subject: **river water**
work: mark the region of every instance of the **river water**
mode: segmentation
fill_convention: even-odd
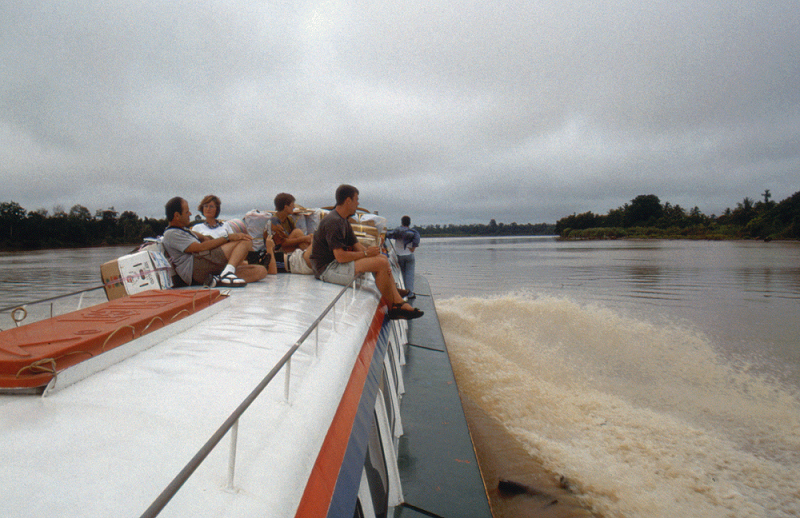
[[[586,506],[599,516],[630,517],[779,517],[800,515],[800,278],[800,243],[673,241],[609,241],[563,242],[551,238],[425,239],[417,254],[417,272],[428,278],[462,392],[520,442],[529,456],[552,473],[565,476]]]
[[[517,440],[530,458],[551,472],[566,477],[574,493],[595,515],[613,517],[800,517],[800,259],[800,242],[610,241],[566,242],[537,237],[424,239],[417,253],[417,273],[428,277],[462,392]],[[100,284],[99,265],[128,252],[130,247],[104,248],[0,254],[0,308]],[[83,306],[106,300],[101,289],[84,294]],[[50,311],[50,303],[27,308],[33,319]],[[14,326],[7,312],[0,314],[0,330]],[[57,314],[67,306],[57,301],[53,309]]]

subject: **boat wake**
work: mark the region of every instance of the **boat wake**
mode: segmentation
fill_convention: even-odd
[[[672,517],[761,516],[797,516],[800,512],[800,398],[793,390],[758,374],[745,363],[731,363],[703,334],[681,325],[640,321],[601,307],[579,305],[569,300],[516,295],[488,298],[456,298],[437,301],[437,309],[460,389],[508,430],[543,467],[570,480],[587,504],[604,516]]]

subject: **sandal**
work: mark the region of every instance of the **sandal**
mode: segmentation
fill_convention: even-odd
[[[406,303],[399,303],[393,305],[389,310],[387,316],[390,320],[397,320],[399,319],[410,320],[418,318],[424,315],[424,312],[417,308],[413,308],[410,310],[401,308]]]
[[[220,276],[219,276],[217,280],[216,285],[222,287],[243,287],[247,285],[247,281],[238,277],[233,273],[229,272],[225,274]]]
[[[401,297],[405,297],[404,298],[409,295],[410,291],[406,289],[400,288],[398,286],[397,290]]]

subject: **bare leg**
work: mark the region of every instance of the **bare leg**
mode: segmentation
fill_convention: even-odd
[[[266,268],[262,265],[246,264],[236,267],[236,275],[249,283],[258,281],[266,277],[268,273]]]
[[[248,240],[243,240],[239,241],[235,241],[223,244],[221,247],[228,260],[228,264],[237,267],[244,261],[249,251],[252,251],[252,241]]]
[[[303,241],[298,244],[294,244],[288,245],[285,243],[281,246],[281,250],[286,254],[288,254],[292,252],[298,248],[305,250],[309,247],[310,243]],[[297,228],[291,232],[288,237],[288,240],[299,239],[304,237],[305,235],[301,229]]]
[[[367,272],[372,272],[375,276],[376,284],[383,298],[391,305],[401,304],[403,309],[411,310],[414,308],[405,302],[397,290],[388,259],[384,255],[380,255],[373,257],[366,257],[355,261],[355,274]]]
[[[303,254],[303,258],[305,262],[309,267],[310,268],[312,267],[310,258],[313,246],[313,242],[308,245]]]
[[[252,241],[248,240],[241,240],[223,244],[222,248],[228,260],[228,265],[233,266],[238,277],[249,283],[263,279],[268,273],[266,268],[261,265],[251,265],[246,263],[245,259],[249,251],[252,251]]]

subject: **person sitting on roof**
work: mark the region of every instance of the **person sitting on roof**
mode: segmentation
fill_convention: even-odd
[[[295,197],[287,193],[279,193],[274,200],[276,213],[271,219],[271,226],[275,243],[278,251],[282,251],[286,254],[289,254],[298,248],[305,250],[311,245],[313,239],[313,235],[305,235],[302,229],[297,228],[293,214],[295,210]]]
[[[295,210],[295,197],[287,193],[279,193],[274,200],[276,213],[270,220],[274,240],[278,251],[282,251],[284,255],[284,262],[287,272],[310,275],[314,272],[311,267],[310,256],[312,248],[313,235],[305,235],[302,229],[297,227],[293,214]]]
[[[227,235],[230,230],[223,221],[217,219],[219,216],[221,208],[221,202],[220,198],[212,194],[204,196],[197,208],[206,219],[202,222],[192,225],[192,231],[214,238],[223,237]]]
[[[374,246],[366,247],[358,242],[348,218],[355,214],[358,207],[359,192],[354,186],[343,184],[336,190],[336,207],[322,219],[314,235],[311,262],[316,278],[331,283],[346,285],[350,283],[356,275],[366,272],[374,273],[376,285],[389,309],[388,319],[411,319],[421,317],[423,312],[405,302],[395,283],[388,258],[381,253],[380,247]]]
[[[252,246],[252,239],[248,234],[238,233],[227,234],[223,237],[212,238],[192,231],[188,229],[191,214],[186,200],[180,197],[175,197],[166,202],[165,210],[169,225],[163,234],[162,243],[167,254],[173,263],[178,276],[186,285],[205,284],[227,287],[243,287],[249,282],[254,282],[263,279],[269,271],[264,266],[244,264],[244,260]],[[277,273],[274,257],[270,264],[270,273]],[[268,245],[271,254],[274,247],[274,242]]]

